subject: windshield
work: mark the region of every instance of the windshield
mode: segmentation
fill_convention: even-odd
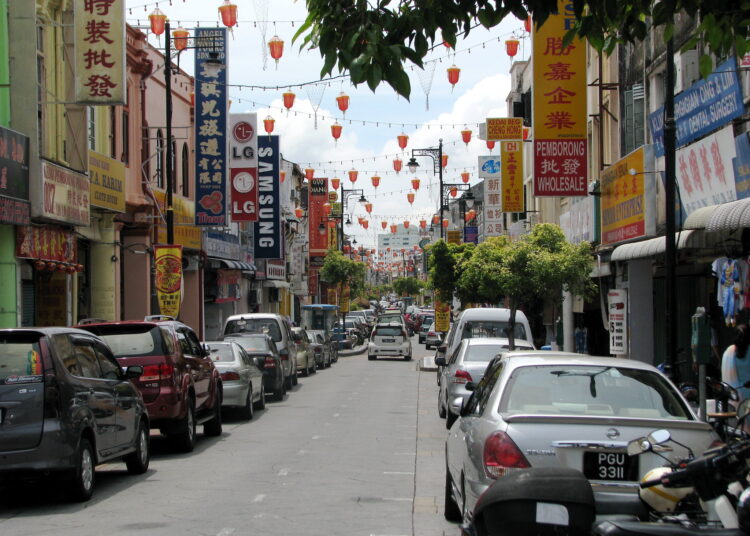
[[[134,357],[157,356],[164,355],[172,352],[165,352],[162,337],[162,333],[158,327],[154,326],[116,326],[118,333],[107,333],[108,328],[102,326],[97,328],[97,334],[105,340],[112,350],[115,357]],[[108,329],[114,329],[114,327]]]
[[[398,327],[380,326],[375,331],[372,335],[383,336],[402,336],[402,328]]]
[[[508,321],[468,321],[464,324],[462,333],[461,340],[469,338],[481,338],[496,337],[507,338],[509,333]],[[518,339],[529,340],[525,328],[523,324],[516,322],[514,329],[514,337]]]
[[[262,336],[258,336],[237,334],[232,334],[225,336],[225,339],[230,338],[239,344],[246,352],[257,351],[264,351],[268,350],[268,342],[266,338]]]
[[[276,320],[272,318],[250,318],[235,320],[228,322],[225,331],[225,335],[239,333],[263,333],[267,334],[276,342],[282,341],[282,335]]]
[[[672,386],[658,374],[652,371],[619,367],[558,365],[520,367],[514,371],[504,392],[500,406],[500,412],[531,414],[555,414],[684,420],[692,418]]]
[[[4,339],[0,340],[0,384],[12,384],[42,381],[43,369],[38,341],[39,337],[35,335],[27,338],[14,340]]]

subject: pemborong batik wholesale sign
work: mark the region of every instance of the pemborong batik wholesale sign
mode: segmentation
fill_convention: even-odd
[[[225,28],[196,28],[195,39],[198,47],[195,51],[195,115],[196,201],[195,224],[206,226],[225,226],[227,218],[227,166],[226,162],[227,128],[227,81],[226,68],[221,68],[216,76],[210,76],[205,67],[212,53],[218,53],[217,59],[225,66],[227,65],[227,32]]]
[[[282,236],[280,218],[280,193],[279,189],[280,171],[280,165],[279,136],[258,136],[258,220],[254,223],[255,246],[255,259],[277,259],[282,258]]]

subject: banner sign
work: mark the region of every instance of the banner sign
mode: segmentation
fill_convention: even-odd
[[[202,229],[194,225],[195,219],[195,204],[189,199],[179,195],[173,195],[174,229],[174,243],[181,245],[186,248],[198,250],[202,249]],[[162,213],[166,210],[166,192],[155,189],[153,194]],[[167,244],[167,238],[166,225],[161,221],[158,222],[158,228],[157,243]]]
[[[182,246],[176,245],[154,245],[155,284],[160,313],[171,317],[178,318],[182,299]]]
[[[568,210],[560,215],[560,226],[564,233],[568,242],[576,244],[586,241],[590,242],[594,241],[594,197],[576,197],[569,200]]]
[[[737,199],[742,199],[750,197],[750,138],[746,131],[735,138],[735,142],[736,158],[733,159],[734,174]]]
[[[601,245],[609,245],[655,234],[655,195],[653,187],[653,178],[651,146],[637,149],[604,170],[601,175]]]
[[[478,244],[478,226],[468,226],[468,225],[464,227],[464,243],[471,243]]]
[[[280,198],[279,185],[281,160],[280,162],[279,136],[258,136],[259,175],[258,180],[258,219],[254,225],[254,232],[255,244],[254,253],[256,259],[278,259],[283,257],[282,242],[282,234],[280,218]]]
[[[449,243],[456,244],[460,244],[461,240],[461,232],[458,230],[449,230],[447,231],[446,232],[447,242]]]
[[[227,188],[227,164],[226,160],[227,140],[227,67],[220,69],[217,76],[211,78],[205,67],[206,62],[210,57],[210,53],[218,53],[218,58],[225,67],[227,63],[227,28],[195,28],[195,41],[198,47],[195,51],[195,160],[196,178],[195,197],[196,201],[195,224],[202,226],[225,226],[227,218],[226,192]]]
[[[450,304],[436,300],[435,301],[435,328],[437,332],[446,333],[450,330],[450,319],[451,321]]]
[[[124,190],[125,180],[125,165],[121,162],[89,150],[89,161],[90,195],[91,205],[97,207],[120,213],[125,213],[125,194]]]
[[[506,118],[486,118],[486,140],[494,140],[498,141],[507,140],[523,140],[523,118]]]
[[[308,218],[309,238],[309,254],[312,265],[314,259],[320,259],[314,263],[322,266],[324,257],[328,249],[327,242],[327,230],[321,234],[318,229],[321,224],[325,226],[323,206],[328,200],[328,178],[313,178],[309,184]]]
[[[502,183],[502,206],[503,212],[523,212],[525,209],[524,205],[523,184],[523,155],[522,151],[523,141],[501,141]]]
[[[16,230],[16,257],[77,264],[77,238],[73,232],[64,231],[57,227],[49,226],[18,226]]]
[[[222,303],[235,301],[239,301],[241,297],[240,290],[240,286],[241,270],[225,270],[221,269],[217,271],[217,295],[214,301],[217,303]]]
[[[257,113],[247,113],[243,114],[230,114],[229,130],[230,174],[231,209],[231,221],[258,221],[257,211],[258,193],[257,188],[258,166],[257,154],[258,150],[257,133]]]
[[[350,287],[348,284],[343,286],[341,298],[340,303],[340,312],[344,313],[348,313],[350,308]]]
[[[677,150],[676,155],[676,177],[685,218],[699,208],[707,206],[726,203],[737,199],[732,161],[736,157],[733,129],[731,124],[723,129],[692,144]]]
[[[609,322],[610,354],[615,355],[628,354],[628,318],[627,289],[613,289],[608,292],[608,312]]]
[[[74,39],[75,71],[74,89],[76,102],[94,105],[126,105],[125,60],[125,0],[74,0]]]
[[[5,223],[17,225],[26,225],[30,224],[29,181],[29,138],[12,130],[0,127],[0,223]]]
[[[558,13],[550,16],[541,28],[535,28],[533,32],[533,66],[534,192],[535,196],[587,196],[587,118],[586,45],[576,37],[567,47],[563,47],[563,38],[575,21],[574,4],[571,0],[558,0]]]
[[[501,176],[502,164],[501,159],[491,156],[480,156],[478,159],[479,178],[484,178],[483,221],[485,238],[502,235],[504,232],[504,219],[502,203],[502,189]]]
[[[78,226],[90,226],[89,180],[87,176],[73,170],[42,160],[41,164],[43,200],[41,216]]]
[[[696,82],[686,90],[675,96],[676,146],[680,147],[700,138],[714,130],[729,123],[733,119],[743,115],[744,107],[741,87],[737,73],[737,59],[733,57],[717,67],[715,71],[707,77]],[[655,155],[659,157],[664,155],[663,134],[664,106],[649,115],[649,124],[655,146]]]

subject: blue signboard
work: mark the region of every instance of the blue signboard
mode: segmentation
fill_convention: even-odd
[[[471,243],[478,244],[478,226],[464,226],[464,243]]]
[[[196,48],[195,53],[195,160],[196,177],[195,196],[196,201],[195,216],[195,225],[204,226],[225,226],[227,221],[227,170],[226,153],[227,139],[226,135],[227,125],[227,28],[196,28],[195,33]],[[206,63],[208,59],[219,60],[223,66],[215,76],[206,70]]]
[[[737,74],[737,59],[733,57],[720,65],[709,77],[700,80],[681,93],[675,96],[676,146],[680,147],[700,138],[726,124],[744,113],[743,97]],[[664,106],[649,115],[649,124],[655,147],[655,157],[664,156],[663,134]]]
[[[746,131],[735,138],[736,157],[733,158],[733,162],[737,199],[741,199],[750,197],[750,139]]]
[[[279,136],[258,136],[258,221],[254,223],[255,259],[276,259],[283,258],[281,225],[280,218],[280,165]]]

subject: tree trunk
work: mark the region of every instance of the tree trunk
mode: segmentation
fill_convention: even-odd
[[[508,333],[509,347],[510,351],[515,350],[515,339],[514,335],[516,320],[516,311],[517,309],[515,303],[511,302],[510,313],[508,325]]]

